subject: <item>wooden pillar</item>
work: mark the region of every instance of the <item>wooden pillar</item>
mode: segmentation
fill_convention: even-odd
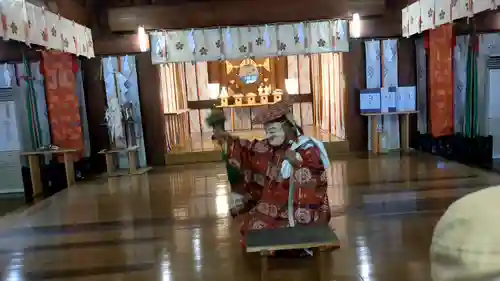
[[[345,89],[347,98],[346,105],[345,124],[346,122],[346,135],[349,142],[350,151],[367,151],[368,143],[368,137],[367,133],[368,123],[367,118],[365,118],[359,114],[359,99],[360,89],[365,88],[365,60],[363,40],[359,39],[355,39],[350,41],[350,51],[343,54],[343,70],[345,77]]]
[[[103,172],[106,170],[105,159],[97,154],[100,150],[108,148],[109,140],[107,129],[104,125],[103,127],[106,107],[106,94],[103,79],[101,76],[101,57],[97,57],[92,59],[86,59],[82,60],[82,68],[84,89],[87,114],[88,127],[90,139],[91,153],[90,158],[91,166],[95,172]]]
[[[408,38],[399,38],[398,41],[398,86],[414,86],[417,84],[416,61],[416,53],[415,40]],[[408,127],[409,134],[407,142],[411,143],[411,140],[417,132],[417,126],[418,114],[410,114],[408,118]],[[400,122],[400,131],[402,132],[405,130]]]
[[[152,65],[149,52],[136,54],[139,94],[140,102],[141,106],[142,122],[147,161],[148,165],[165,165],[166,142],[165,129],[165,121],[160,91],[160,73],[156,65]]]

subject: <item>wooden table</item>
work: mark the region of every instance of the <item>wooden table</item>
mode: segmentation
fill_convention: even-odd
[[[313,249],[314,255],[318,267],[314,269],[317,276],[317,280],[326,281],[326,274],[324,266],[325,249],[337,248],[340,246],[338,238],[334,232],[326,225],[315,225],[313,226],[301,226],[285,228],[267,229],[252,230],[247,233],[246,238],[246,248],[247,252],[260,252],[261,258],[261,281],[266,281],[268,277],[268,257],[272,251],[302,249]]]
[[[43,193],[43,187],[41,178],[40,163],[40,156],[59,154],[63,154],[66,174],[66,179],[68,188],[74,185],[75,181],[74,161],[73,160],[72,154],[80,151],[76,149],[58,149],[56,150],[46,150],[40,151],[22,152],[20,155],[28,157],[28,161],[30,170],[30,176],[32,184],[33,194],[33,198],[40,197]]]
[[[114,177],[128,175],[139,175],[149,171],[152,167],[140,168],[137,167],[137,153],[140,147],[141,146],[134,146],[129,147],[125,148],[104,149],[97,153],[104,154],[106,162],[107,173],[109,177]],[[123,152],[127,153],[128,159],[128,171],[124,172],[120,171],[117,171],[114,159],[114,155]]]
[[[405,112],[396,112],[374,113],[363,113],[360,115],[369,117],[369,125],[371,133],[371,145],[373,153],[380,153],[380,130],[384,128],[378,128],[378,116],[382,116],[395,115],[399,116],[400,126],[400,146],[402,151],[407,152],[411,149],[409,143],[410,143],[409,130],[410,132],[409,123],[410,125],[409,115],[418,113],[418,111],[407,111]]]

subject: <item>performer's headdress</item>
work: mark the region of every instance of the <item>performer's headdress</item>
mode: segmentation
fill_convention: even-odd
[[[296,122],[293,117],[292,108],[293,103],[292,103],[288,94],[284,93],[282,97],[282,100],[274,104],[266,105],[260,107],[255,110],[255,116],[253,120],[253,124],[262,124],[270,122],[281,119],[285,119],[286,120],[299,130],[302,135],[302,131],[300,127]]]

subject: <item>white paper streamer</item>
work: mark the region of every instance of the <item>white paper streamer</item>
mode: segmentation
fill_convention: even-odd
[[[266,45],[267,48],[270,48],[271,45],[270,38],[268,30],[268,25],[265,25],[264,34],[264,38]]]
[[[226,49],[231,50],[233,47],[232,40],[230,32],[230,28],[227,28],[226,31],[226,40],[225,44],[228,44],[228,48]]]
[[[299,41],[302,45],[304,42],[304,27],[303,23],[300,23],[298,26],[298,33]]]
[[[190,46],[192,52],[194,53],[196,50],[195,42],[194,37],[194,29],[191,29],[191,30],[188,35],[188,42]]]
[[[131,72],[130,66],[129,63],[129,59],[128,55],[127,55],[123,57],[123,63],[122,72],[124,76],[128,78]]]

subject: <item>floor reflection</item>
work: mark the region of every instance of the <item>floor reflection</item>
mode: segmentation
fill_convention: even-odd
[[[259,265],[254,256],[243,254],[239,245],[238,222],[228,216],[228,185],[224,165],[220,163],[160,168],[147,176],[114,179],[81,185],[64,191],[27,210],[11,214],[0,219],[0,280],[107,280],[170,280],[258,280]],[[388,155],[374,158],[363,155],[349,155],[333,161],[330,169],[328,193],[330,197],[333,217],[330,223],[341,240],[342,247],[330,255],[329,274],[332,280],[378,280],[391,281],[408,280],[429,281],[428,250],[434,225],[441,214],[454,200],[470,192],[500,183],[500,176],[424,155],[415,154],[411,156]],[[310,280],[309,260],[276,260],[272,274],[273,280]]]

